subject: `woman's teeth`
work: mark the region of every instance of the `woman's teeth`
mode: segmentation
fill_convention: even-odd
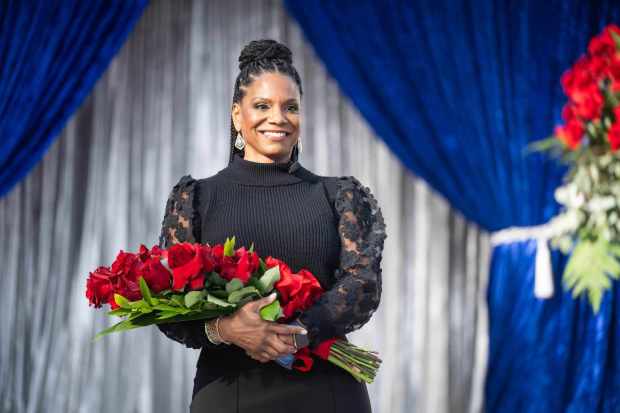
[[[272,141],[281,141],[285,140],[288,134],[284,132],[267,132],[269,131],[261,133],[268,139]]]

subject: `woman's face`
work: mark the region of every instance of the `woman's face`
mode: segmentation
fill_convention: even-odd
[[[289,76],[278,73],[266,72],[255,78],[245,89],[245,94],[240,103],[233,103],[232,114],[235,129],[240,132],[245,142],[245,159],[257,162],[285,162],[289,160],[294,146],[298,139],[300,130],[300,97],[297,85]]]

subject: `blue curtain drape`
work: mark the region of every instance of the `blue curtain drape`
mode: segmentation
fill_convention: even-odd
[[[13,186],[22,179],[43,156],[70,116],[80,105],[119,49],[146,6],[147,0],[0,0],[0,197],[8,193]]]
[[[285,0],[288,11],[299,23],[305,35],[328,70],[375,131],[411,171],[425,180],[467,217],[488,231],[545,223],[559,209],[552,195],[566,169],[544,154],[524,155],[526,143],[549,136],[560,117],[560,109],[565,101],[559,81],[561,75],[587,47],[588,40],[609,22],[620,22],[620,1],[549,0],[497,1],[482,0],[356,1]],[[594,316],[585,299],[574,300],[562,289],[560,279],[565,257],[553,253],[556,295],[550,300],[539,300],[533,296],[535,241],[525,241],[493,248],[488,296],[490,319],[490,352],[485,392],[485,409],[490,412],[620,412],[620,285],[605,295],[599,315]]]

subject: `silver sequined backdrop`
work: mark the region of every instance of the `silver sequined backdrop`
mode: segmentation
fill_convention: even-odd
[[[187,412],[198,351],[183,348],[153,328],[110,336],[92,345],[90,338],[110,322],[103,312],[89,308],[84,294],[87,271],[112,261],[117,251],[157,242],[166,198],[173,184],[187,172],[198,178],[212,175],[228,164],[229,112],[238,54],[247,41],[266,37],[280,40],[291,48],[304,85],[302,164],[321,175],[354,175],[372,189],[384,213],[388,231],[382,267],[384,279],[381,307],[366,326],[350,335],[356,343],[379,350],[385,359],[378,378],[369,388],[374,413],[477,411],[480,404],[487,349],[485,291],[489,248],[487,236],[468,223],[428,187],[405,170],[342,94],[279,1],[159,1],[152,1],[117,57],[39,165],[0,203],[0,301],[0,410],[6,412]]]

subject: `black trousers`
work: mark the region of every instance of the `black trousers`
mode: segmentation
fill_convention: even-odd
[[[306,373],[285,369],[274,362],[262,363],[258,367],[243,371],[231,378],[220,378],[211,382],[197,392],[190,405],[190,413],[339,413],[371,413],[371,408],[366,383],[355,380],[348,372],[324,360],[315,359],[313,369]]]

